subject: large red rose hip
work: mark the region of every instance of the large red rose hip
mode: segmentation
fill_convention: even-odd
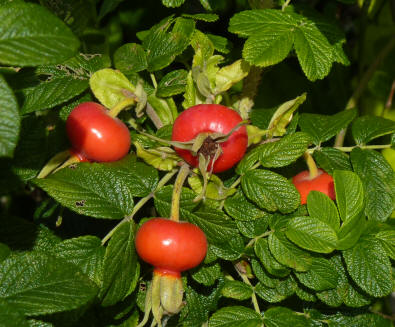
[[[125,124],[119,119],[111,117],[108,110],[103,106],[97,103],[91,102],[86,102],[77,106],[70,114],[66,122],[66,128],[69,139],[72,145],[71,151],[78,157],[82,157],[92,161],[104,162],[117,161],[126,155],[129,151],[131,143],[129,131]]]
[[[216,104],[201,104],[189,108],[181,113],[177,118],[174,123],[172,135],[172,140],[182,142],[192,140],[201,133],[220,133],[224,135],[228,134],[235,126],[242,122],[242,119],[237,112],[224,106]],[[215,162],[213,168],[214,173],[222,172],[234,166],[244,156],[248,143],[248,138],[245,126],[242,126],[234,131],[226,141],[218,144],[222,148],[222,153]],[[198,167],[198,156],[194,156],[189,150],[175,148],[176,152],[189,164],[194,167]],[[201,148],[209,148],[213,145],[208,143]],[[207,168],[211,170],[212,161]],[[214,156],[214,151],[210,156],[212,160]]]
[[[167,274],[179,276],[181,272],[192,268],[200,264],[207,252],[207,241],[205,235],[201,229],[195,225],[187,222],[178,222],[163,218],[152,218],[141,226],[136,235],[135,241],[137,253],[145,262],[149,263],[155,267],[155,271],[161,274]]]
[[[303,171],[293,177],[292,181],[298,191],[299,191],[301,199],[301,204],[307,204],[307,197],[311,190],[318,191],[323,193],[330,197],[333,201],[337,197],[335,196],[334,183],[332,176],[331,176],[321,169],[318,169],[318,175],[314,178],[310,178],[310,174],[308,170]]]

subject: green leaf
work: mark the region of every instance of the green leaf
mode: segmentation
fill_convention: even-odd
[[[120,161],[112,163],[83,163],[64,168],[44,179],[35,179],[34,183],[42,188],[51,196],[63,205],[78,213],[98,218],[107,218],[118,219],[130,214],[133,208],[133,196],[145,196],[155,189],[158,177],[155,169],[144,164],[135,162],[133,157],[127,157]]]
[[[297,132],[292,134],[284,136],[283,138],[276,142],[270,142],[259,146],[256,150],[258,153],[259,160],[262,166],[269,168],[276,167],[274,168],[287,166],[297,160],[301,156],[305,153],[310,142],[310,137],[306,134],[301,132]]]
[[[352,134],[356,143],[359,145],[362,145],[367,143],[374,139],[384,135],[391,134],[395,132],[395,122],[391,120],[376,116],[362,116],[355,120],[352,126]]]
[[[295,274],[299,281],[307,287],[316,291],[321,291],[335,288],[337,286],[339,277],[337,272],[329,261],[323,258],[317,257],[313,259],[312,264],[310,268],[307,272],[296,272]]]
[[[296,327],[304,327],[309,326],[309,322],[304,315],[300,315],[288,308],[282,307],[272,307],[265,312],[264,317],[264,323],[266,327],[287,327],[291,326]]]
[[[106,68],[96,72],[91,76],[89,81],[91,89],[97,99],[106,107],[111,108],[123,101],[125,98],[134,96],[135,88],[127,78],[119,71],[110,68]]]
[[[51,250],[51,253],[57,257],[64,259],[66,261],[79,267],[84,274],[90,277],[90,279],[100,286],[102,281],[103,265],[103,261],[105,250],[105,248],[101,246],[101,240],[94,236],[87,235],[75,238],[68,239],[55,245]]]
[[[0,126],[0,157],[12,157],[17,143],[20,127],[20,118],[18,108],[18,104],[14,95],[11,89],[7,84],[5,80],[0,73],[0,113],[1,117]],[[1,14],[1,7],[0,12]]]
[[[211,244],[211,250],[216,256],[225,260],[232,261],[236,260],[242,256],[244,252],[244,247],[245,247],[243,239],[239,233],[234,232],[232,238],[225,240],[219,241],[219,236],[217,233],[217,240]]]
[[[173,8],[181,6],[185,1],[186,0],[162,0],[162,3],[164,6]]]
[[[386,251],[387,255],[393,260],[395,260],[395,230],[383,230],[376,234],[375,236],[380,242],[382,246]]]
[[[373,326],[378,327],[391,327],[392,325],[391,320],[387,319],[382,316],[378,314],[368,313],[364,313],[355,315],[355,314],[344,313],[340,313],[326,317],[325,321],[326,320],[328,324],[328,327],[346,327],[350,326],[357,327],[369,327]]]
[[[38,252],[30,252],[11,256],[0,264],[0,297],[23,313],[30,316],[40,315],[76,309],[92,300],[96,296],[97,290],[95,284],[76,267],[62,260],[46,254]]]
[[[294,243],[303,248],[314,252],[323,253],[330,253],[336,248],[337,238],[335,230],[328,224],[316,218],[308,217],[295,217],[288,222],[286,233],[287,237]]]
[[[340,229],[337,234],[338,236],[338,242],[336,248],[339,250],[345,250],[352,247],[359,239],[365,227],[366,220],[364,215],[365,214],[361,213],[354,216],[348,220],[343,223]]]
[[[100,7],[100,11],[98,17],[99,21],[100,20],[109,13],[116,9],[119,4],[125,0],[104,0]]]
[[[268,217],[264,217],[259,219],[247,221],[242,221],[238,220],[237,219],[236,224],[240,232],[245,236],[249,238],[254,238],[261,235],[262,234],[267,230],[268,222]]]
[[[364,204],[364,193],[362,183],[358,175],[352,172],[348,171],[343,171],[339,170],[334,172],[334,183],[336,195],[336,199],[341,219],[345,222],[359,214],[363,210]]]
[[[226,212],[233,218],[237,220],[244,221],[249,221],[253,220],[266,218],[268,214],[258,208],[245,197],[244,193],[240,189],[232,196],[226,198],[224,205]]]
[[[284,233],[277,231],[269,236],[269,248],[276,260],[285,265],[298,271],[308,271],[312,263],[312,258],[309,253],[301,249],[289,241],[286,237]]]
[[[328,75],[332,65],[333,60],[332,55],[332,48],[326,37],[321,32],[314,22],[304,18],[305,19],[301,19],[299,27],[295,34],[295,40],[294,45],[298,60],[304,73],[310,81],[314,81],[318,79],[322,79],[327,75]]]
[[[28,89],[25,95],[25,100],[21,109],[21,113],[24,114],[36,111],[52,108],[69,100],[80,94],[89,87],[88,81],[83,79],[77,79],[71,76],[65,76],[67,77],[54,78],[40,84],[32,89]]]
[[[10,248],[5,244],[1,243],[0,243],[0,262],[4,260],[4,259],[8,257],[8,256],[11,252]]]
[[[224,307],[217,311],[210,317],[209,324],[210,327],[262,327],[262,319],[261,315],[251,309],[245,307],[239,306],[230,306],[228,307]]]
[[[298,123],[302,131],[311,135],[313,141],[316,145],[320,145],[323,142],[327,141],[337,134],[340,130],[344,128],[356,117],[357,112],[356,109],[342,111],[334,115],[330,116],[315,114],[305,113],[301,114]]]
[[[313,155],[318,165],[331,175],[333,174],[334,170],[352,170],[349,156],[343,152],[337,149],[329,147],[325,147],[318,150],[314,151]]]
[[[155,94],[159,97],[168,97],[182,93],[186,90],[187,78],[188,71],[181,69],[172,71],[164,76],[159,83]]]
[[[226,280],[221,290],[221,292],[222,296],[238,300],[245,300],[250,298],[251,297],[253,292],[252,287],[240,281],[236,281]]]
[[[222,276],[221,268],[218,262],[213,264],[205,265],[201,265],[197,270],[192,273],[192,278],[199,283],[204,285],[206,286],[210,286],[214,285],[215,281]]]
[[[20,312],[13,306],[9,304],[4,300],[0,298],[0,326],[9,327],[29,327],[30,325],[26,319],[25,321],[25,316]]]
[[[132,292],[136,286],[140,271],[134,244],[135,224],[133,221],[126,221],[116,231],[112,237],[106,249],[104,260],[104,264],[103,285],[100,294],[103,306],[110,306],[122,300]]]
[[[125,74],[130,74],[139,72],[146,69],[148,65],[147,60],[147,56],[142,46],[138,44],[134,43],[126,43],[117,49],[114,54],[114,61],[115,67]]]
[[[265,67],[277,64],[286,58],[293,47],[294,40],[294,36],[288,24],[280,25],[282,24],[273,24],[265,27],[261,33],[252,36],[248,38],[243,49],[243,58],[250,63],[260,67]]]
[[[13,2],[0,6],[0,62],[7,65],[24,66],[35,66],[54,63],[60,63],[76,54],[79,44],[78,40],[63,22],[43,7],[35,4],[19,2]]]
[[[208,22],[214,22],[218,20],[219,18],[220,17],[216,14],[212,13],[201,13],[197,14],[183,14],[182,16],[187,18],[191,18],[195,20],[198,20]]]
[[[283,279],[272,279],[273,285],[267,286],[263,282],[259,282],[255,287],[255,291],[259,297],[266,301],[270,303],[276,303],[281,301],[293,295],[297,287],[296,283],[291,274],[287,278]]]
[[[216,72],[215,77],[215,85],[214,94],[219,94],[224,92],[230,89],[233,85],[237,83],[247,76],[250,70],[250,65],[245,61],[240,59],[236,61],[229,65],[222,67]]]
[[[206,34],[206,35],[212,43],[215,49],[216,50],[221,53],[226,54],[227,54],[231,51],[232,45],[228,39],[224,37],[216,35],[210,34]]]
[[[307,206],[310,217],[317,219],[325,223],[330,226],[333,230],[338,231],[340,227],[340,219],[338,211],[336,206],[334,202],[326,195],[321,192],[311,191],[307,198]]]
[[[287,276],[290,272],[289,268],[288,268],[275,259],[269,248],[268,240],[261,238],[256,241],[254,246],[254,250],[258,258],[268,272],[272,275],[282,277]]]
[[[343,256],[349,273],[352,278],[359,287],[369,294],[376,297],[382,297],[391,293],[392,289],[392,277],[391,264],[384,249],[378,241],[367,238],[361,238],[355,246],[347,250],[343,251]]]
[[[143,41],[143,46],[147,51],[148,71],[153,72],[161,69],[169,65],[174,60],[176,56],[182,53],[190,43],[195,27],[195,23],[193,20],[180,17],[176,19],[170,17],[151,28],[148,34]],[[171,31],[169,32],[170,27],[173,23],[175,22]]]
[[[355,171],[362,180],[365,191],[365,213],[370,220],[385,221],[391,214],[395,207],[395,175],[393,169],[380,153],[375,151],[356,148],[351,152],[351,160]]]
[[[241,181],[243,190],[246,196],[260,207],[269,211],[276,211],[278,210],[283,213],[289,213],[296,209],[300,203],[300,196],[294,185],[283,176],[267,170],[257,169],[258,170],[247,171],[242,177]]]

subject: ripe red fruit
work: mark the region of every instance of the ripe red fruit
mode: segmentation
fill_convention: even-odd
[[[332,176],[331,176],[321,169],[318,169],[318,174],[315,178],[311,179],[310,174],[308,170],[303,171],[293,177],[292,181],[298,191],[299,191],[301,199],[301,204],[307,204],[307,197],[310,191],[319,191],[327,195],[333,200],[337,197],[335,196],[334,183]]]
[[[234,127],[243,120],[237,112],[224,106],[216,104],[201,104],[189,108],[181,113],[174,122],[172,136],[172,141],[189,141],[195,138],[198,134],[207,132],[210,133],[221,133],[225,135],[231,131]],[[214,173],[222,172],[234,166],[243,156],[246,150],[248,143],[248,138],[245,126],[241,126],[240,128],[233,132],[229,138],[224,142],[219,144],[222,149],[222,153],[215,162],[213,168]],[[188,163],[194,167],[198,167],[198,157],[193,155],[189,150],[175,148],[176,152]],[[211,162],[207,168],[211,170]]]
[[[107,109],[103,106],[97,103],[91,102],[86,102],[77,106],[70,114],[66,122],[66,128],[68,136],[72,145],[72,151],[78,157],[85,158],[92,161],[104,162],[117,161],[126,155],[129,151],[131,143],[129,131],[125,124],[118,119],[110,116]]]
[[[179,277],[181,272],[192,268],[198,265],[205,257],[207,250],[207,241],[205,235],[201,229],[195,225],[187,222],[178,222],[163,218],[152,218],[141,226],[136,235],[135,241],[137,253],[146,262],[154,266],[156,272],[162,275],[172,275]]]

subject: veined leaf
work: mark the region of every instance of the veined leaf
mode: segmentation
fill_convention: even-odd
[[[167,97],[182,93],[186,90],[187,78],[188,71],[181,69],[179,70],[175,70],[165,75],[161,80],[158,85],[156,93],[157,97]]]
[[[232,217],[237,220],[245,221],[249,221],[257,219],[262,219],[267,216],[267,213],[263,211],[258,208],[252,203],[248,201],[241,190],[238,190],[235,195],[231,197],[227,197],[225,201],[224,207],[227,213]]]
[[[359,214],[363,210],[364,202],[364,193],[362,183],[358,175],[352,172],[348,171],[340,171],[334,171],[334,182],[336,194],[336,199],[341,219],[345,222],[346,221]]]
[[[125,74],[137,73],[147,68],[148,65],[147,60],[147,56],[142,46],[138,44],[134,43],[126,43],[117,49],[114,54],[114,61],[115,67]]]
[[[162,0],[162,3],[164,6],[173,8],[181,6],[185,1],[186,0]]]
[[[11,327],[27,327],[31,326],[27,320],[26,320],[24,315],[13,306],[2,299],[0,299],[0,326]]]
[[[318,165],[331,175],[333,174],[334,170],[352,170],[352,167],[350,161],[349,155],[337,149],[329,147],[325,147],[318,150],[314,151],[313,155]]]
[[[376,116],[362,116],[355,120],[352,126],[352,133],[355,141],[358,145],[365,144],[374,139],[384,135],[391,134],[395,132],[395,122],[391,120]]]
[[[260,207],[269,211],[276,211],[278,210],[283,213],[288,213],[293,211],[299,206],[300,200],[300,196],[298,192],[291,182],[290,182],[284,177],[271,171],[258,169],[258,170],[247,171],[241,178],[243,190],[246,196]]]
[[[221,292],[222,296],[238,300],[245,300],[250,298],[253,292],[252,287],[240,281],[234,281],[226,280],[221,290]]]
[[[303,315],[299,315],[291,309],[284,307],[272,307],[265,312],[264,318],[264,322],[265,326],[270,327],[287,327],[291,326],[296,327],[305,327],[309,325],[308,319]]]
[[[79,45],[79,41],[62,21],[43,7],[32,3],[16,2],[1,5],[0,10],[0,62],[7,65],[24,66],[35,66],[54,63],[60,63],[76,54]]]
[[[262,318],[260,314],[251,309],[241,306],[231,306],[225,307],[217,311],[210,317],[209,322],[209,327],[258,327],[262,326]]]
[[[290,269],[282,264],[274,258],[273,254],[270,251],[268,242],[266,239],[260,238],[255,242],[254,249],[256,255],[267,271],[272,275],[282,277],[286,276],[290,273]]]
[[[65,261],[43,253],[37,252],[30,252],[11,256],[0,264],[0,298],[14,306],[21,312],[30,316],[47,314],[75,309],[87,303],[95,297],[97,289],[94,283],[86,276],[80,272],[79,268],[69,264]]]
[[[331,226],[333,230],[338,231],[340,227],[340,219],[338,211],[336,206],[332,200],[324,193],[315,191],[311,191],[307,198],[307,205],[308,211],[310,216],[323,222]]]
[[[361,238],[355,246],[343,252],[343,256],[345,260],[348,271],[352,278],[359,287],[369,294],[376,297],[382,297],[391,293],[392,289],[392,279],[391,264],[385,251],[378,240],[372,240],[368,238]]]
[[[0,157],[12,157],[16,146],[19,134],[20,126],[20,117],[18,109],[18,105],[15,97],[11,89],[7,84],[4,78],[0,74],[0,113],[1,117],[0,124]],[[1,14],[1,8],[0,11]]]

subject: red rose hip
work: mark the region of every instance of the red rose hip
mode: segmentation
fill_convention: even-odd
[[[86,102],[77,106],[70,114],[66,122],[66,128],[69,139],[72,145],[71,151],[78,157],[85,158],[92,161],[103,162],[117,161],[125,156],[129,151],[131,143],[129,131],[125,124],[117,118],[110,117],[108,110],[103,106],[97,103],[91,102]]]
[[[303,171],[293,177],[292,181],[296,188],[300,194],[301,200],[301,204],[307,204],[307,197],[311,190],[318,191],[323,193],[330,197],[333,201],[337,197],[335,196],[334,183],[332,176],[331,176],[321,169],[318,169],[318,175],[314,178],[310,179],[310,174],[308,170]]]

